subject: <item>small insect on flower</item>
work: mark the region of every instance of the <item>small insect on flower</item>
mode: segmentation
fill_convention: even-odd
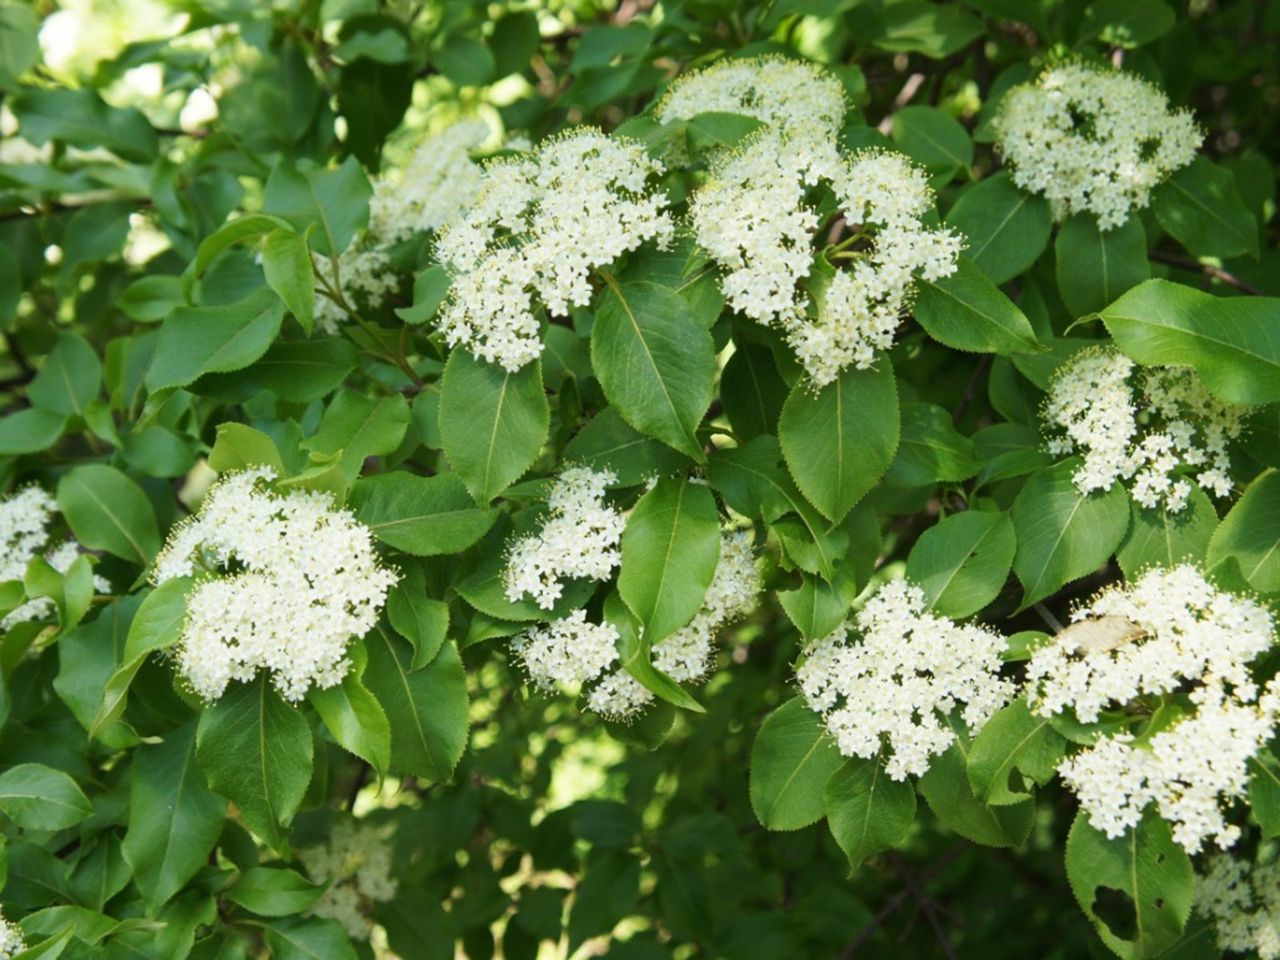
[[[248,681],[261,669],[268,672],[283,698],[299,701],[311,687],[327,688],[339,683],[348,671],[347,646],[373,628],[397,574],[379,564],[370,532],[347,510],[337,508],[327,492],[294,490],[281,495],[268,486],[276,474],[267,466],[227,475],[208,492],[198,514],[175,526],[153,569],[155,584],[190,575],[197,580],[187,599],[187,614],[175,656],[179,671],[197,695],[206,700],[218,699],[232,680]]]
[[[435,254],[451,275],[452,285],[438,322],[450,347],[460,345],[487,361],[514,372],[541,355],[539,312],[566,317],[572,307],[585,306],[592,297],[591,273],[650,240],[665,246],[675,233],[665,192],[656,184],[664,169],[640,143],[587,128],[545,141],[529,155],[495,161],[486,166],[479,194],[464,216],[442,230]]]
[[[1048,451],[1054,455],[1081,454],[1084,460],[1072,478],[1082,494],[1108,488],[1118,480],[1129,480],[1131,497],[1142,506],[1177,513],[1187,506],[1193,486],[1185,474],[1195,471],[1194,480],[1201,488],[1222,498],[1231,492],[1229,444],[1243,434],[1251,409],[1223,402],[1210,394],[1192,368],[1137,368],[1133,362],[1110,346],[1094,346],[1078,351],[1055,371],[1043,409]]]
[[[1013,697],[1014,685],[999,675],[1005,638],[981,626],[960,624],[927,611],[924,591],[905,580],[893,580],[880,587],[857,614],[852,625],[847,623],[807,648],[796,675],[809,707],[821,714],[842,755],[870,759],[891,748],[884,770],[895,781],[927,772],[932,758],[950,748],[956,733],[945,720],[962,703],[960,715],[973,735]],[[849,639],[851,629],[859,638]]]
[[[1247,791],[1249,761],[1271,739],[1277,715],[1276,696],[1270,686],[1260,695],[1250,664],[1275,644],[1274,620],[1265,605],[1216,588],[1192,565],[1152,568],[1132,583],[1104,590],[1073,614],[1073,624],[1033,653],[1027,667],[1026,694],[1033,713],[1047,717],[1068,713],[1087,725],[1109,716],[1130,719],[1122,728],[1100,734],[1092,745],[1076,751],[1059,765],[1059,772],[1097,829],[1115,838],[1137,824],[1150,803],[1171,824],[1175,841],[1194,854],[1211,838],[1223,849],[1236,840],[1240,829],[1223,818],[1226,808]],[[1150,730],[1130,730],[1150,710],[1151,699],[1177,697],[1183,715]],[[1145,701],[1146,709],[1130,712]]]
[[[1191,162],[1203,138],[1189,111],[1171,111],[1163,91],[1130,73],[1078,63],[1065,63],[1046,70],[1033,82],[1016,86],[1003,95],[994,123],[996,145],[1013,171],[1014,182],[1028,192],[1043,194],[1049,201],[1057,221],[1086,210],[1096,216],[1101,231],[1123,225],[1132,210],[1148,206],[1151,190],[1176,170]]]

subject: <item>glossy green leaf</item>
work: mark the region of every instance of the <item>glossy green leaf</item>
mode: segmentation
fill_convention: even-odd
[[[1244,254],[1259,257],[1259,234],[1257,221],[1242,200],[1232,172],[1200,154],[1188,165],[1176,171],[1153,192],[1152,207],[1160,226],[1176,239],[1194,256],[1228,258]]]
[[[1264,593],[1280,592],[1280,472],[1272,468],[1258,475],[1212,533],[1205,558],[1208,567],[1212,569],[1228,557],[1238,562],[1242,574],[1254,588]]]
[[[352,487],[351,506],[357,517],[383,543],[418,556],[430,556],[460,552],[478,541],[489,529],[497,518],[494,512],[478,509],[458,474],[446,473],[423,478],[401,470],[361,479]]]
[[[1020,309],[973,263],[961,255],[955,274],[933,281],[920,279],[913,315],[929,335],[944,345],[963,351],[1004,354],[1035,352],[1041,350],[1029,321]]]
[[[162,325],[154,356],[146,377],[146,388],[153,393],[165,388],[186,386],[205,374],[238,370],[249,365],[263,356],[278,334],[283,320],[284,304],[269,288],[262,288],[237,303],[217,306],[183,307],[173,310]]]
[[[1042,196],[1024,191],[1015,186],[1009,173],[1002,171],[964,188],[946,216],[946,223],[960,231],[967,240],[965,256],[995,284],[1003,284],[1031,267],[1048,245],[1052,226],[1050,206]]]
[[[827,783],[843,763],[843,759],[826,730],[820,717],[806,706],[802,698],[796,697],[788,701],[769,715],[761,726],[752,747],[750,766],[750,799],[752,808],[761,824],[771,830],[796,830],[815,822],[825,814],[824,792]]]
[[[978,612],[996,599],[1005,584],[1015,556],[1016,542],[1013,523],[1007,513],[969,510],[949,516],[924,532],[913,546],[907,560],[906,577],[922,589],[932,609],[945,616],[960,619]]]
[[[1106,231],[1100,230],[1095,217],[1086,212],[1070,217],[1060,228],[1055,246],[1056,268],[1059,291],[1063,301],[1074,316],[1081,317],[1101,310],[1122,294],[1150,277],[1146,235],[1140,219],[1133,215],[1123,224]]]
[[[904,841],[915,819],[916,809],[915,791],[909,779],[900,781],[890,778],[878,760],[848,759],[828,780],[823,793],[824,806],[831,833],[848,858],[851,873],[856,873],[866,858],[885,849],[897,846]]]
[[[11,767],[0,774],[0,812],[25,830],[61,830],[74,826],[92,815],[93,810],[83,791],[69,775],[62,771],[37,763],[23,763]]]
[[[57,488],[58,505],[79,542],[88,548],[104,550],[127,561],[144,566],[151,562],[160,549],[161,543],[152,504],[138,485],[121,471],[101,464],[78,466],[63,477]]]

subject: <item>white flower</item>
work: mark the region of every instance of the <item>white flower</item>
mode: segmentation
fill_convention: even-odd
[[[435,253],[452,275],[452,288],[438,320],[449,346],[461,345],[476,355],[513,372],[540,355],[538,305],[554,316],[568,316],[571,307],[585,306],[591,297],[591,273],[647,241],[668,242],[674,231],[665,193],[655,185],[663,167],[638,143],[585,128],[548,140],[527,157],[501,159],[486,166],[480,192],[465,214],[442,231]]]
[[[705,679],[711,667],[716,635],[725,625],[747,614],[755,607],[760,588],[750,530],[732,529],[722,530],[720,553],[715,573],[698,611],[689,623],[652,646],[652,663],[659,670],[678,683],[696,683]],[[655,699],[651,691],[620,669],[603,678],[587,695],[587,708],[611,718],[629,718]]]
[[[847,367],[868,368],[878,352],[890,346],[901,318],[913,300],[917,276],[932,280],[953,274],[961,243],[959,235],[946,228],[926,228],[921,219],[933,204],[925,173],[899,154],[867,150],[847,158],[833,141],[793,137],[765,128],[714,166],[710,181],[691,200],[691,217],[697,240],[722,269],[721,289],[732,308],[768,326],[779,326],[815,385],[831,383]],[[814,269],[814,247],[819,220],[808,194],[825,183],[835,195],[856,245],[842,252],[832,279],[819,287],[816,308],[802,286]]]
[[[924,591],[905,580],[893,580],[880,587],[854,618],[859,640],[848,641],[848,623],[809,647],[797,675],[803,695],[811,708],[821,714],[842,755],[874,759],[886,746],[892,749],[885,770],[895,781],[926,773],[932,757],[948,750],[956,735],[946,719],[961,704],[961,716],[973,735],[1013,696],[1013,685],[999,676],[1004,638],[982,626],[961,624],[926,611]]]
[[[1194,907],[1196,912],[1212,921],[1215,928],[1218,945],[1222,950],[1243,953],[1255,951],[1261,960],[1277,960],[1280,956],[1280,864],[1274,861],[1266,863],[1251,863],[1219,852],[1208,860],[1206,872],[1197,878]]]
[[[197,695],[208,701],[220,697],[231,680],[250,681],[259,669],[268,671],[281,695],[292,702],[301,699],[312,685],[323,689],[340,683],[349,666],[345,653],[352,637],[361,637],[373,627],[396,575],[379,564],[370,533],[349,511],[335,508],[329,493],[296,490],[280,495],[267,486],[275,472],[264,466],[229,475],[210,489],[198,513],[175,527],[154,568],[157,585],[180,576],[200,577],[187,599],[187,616],[176,654],[179,669]]]
[[[65,574],[81,554],[80,546],[70,539],[48,550],[48,527],[57,511],[57,505],[47,492],[37,486],[28,486],[0,500],[0,581],[23,580],[29,562],[43,551],[45,560],[58,572]],[[55,609],[52,599],[40,597],[25,602],[0,619],[0,630],[7,630],[21,622],[50,619]],[[94,574],[93,585],[97,593],[110,593],[111,585],[102,577]]]
[[[389,257],[383,247],[375,244],[369,233],[362,233],[353,239],[337,259],[337,280],[334,276],[334,264],[331,258],[313,255],[314,269],[330,287],[340,282],[343,296],[354,310],[377,310],[398,286],[399,278],[392,269]],[[315,299],[315,322],[320,331],[333,335],[348,318],[347,310],[324,293],[317,293]]]
[[[1136,369],[1134,363],[1110,346],[1096,346],[1079,351],[1061,365],[1052,378],[1043,411],[1049,452],[1056,455],[1081,453],[1083,462],[1072,478],[1082,494],[1109,487],[1118,480],[1131,480],[1130,494],[1141,506],[1179,512],[1187,505],[1191,484],[1176,474],[1184,468],[1196,468],[1195,480],[1203,489],[1221,497],[1232,492],[1228,444],[1242,434],[1251,409],[1222,402],[1209,393],[1191,367]]]
[[[300,849],[297,855],[313,884],[331,884],[310,909],[309,913],[339,921],[351,936],[368,940],[373,924],[366,914],[368,901],[384,902],[394,897],[399,883],[391,876],[391,850],[385,832],[372,825],[344,821],[335,823],[326,844]]]
[[[622,514],[605,501],[606,488],[617,479],[611,471],[595,471],[585,467],[571,467],[564,470],[551,487],[548,497],[548,518],[538,532],[515,541],[508,555],[504,578],[507,598],[515,603],[527,594],[543,609],[551,609],[563,592],[563,579],[579,578],[597,580],[606,580],[620,561],[619,543],[625,524]]]
[[[587,622],[585,610],[578,610],[545,626],[534,627],[513,639],[510,650],[523,664],[533,684],[545,692],[550,692],[558,686],[572,688],[600,676],[617,658],[618,630],[610,623],[595,624]]]
[[[1073,615],[1073,625],[1032,655],[1027,668],[1027,697],[1033,712],[1048,717],[1071,709],[1084,724],[1097,721],[1104,710],[1121,711],[1141,697],[1186,695],[1190,709],[1181,720],[1141,740],[1126,731],[1100,736],[1094,744],[1065,759],[1058,769],[1097,829],[1116,837],[1137,823],[1150,802],[1172,826],[1174,839],[1194,854],[1209,837],[1225,848],[1235,841],[1239,830],[1224,820],[1223,809],[1246,792],[1249,760],[1270,738],[1277,714],[1276,696],[1270,689],[1261,698],[1248,664],[1274,644],[1274,622],[1267,608],[1253,600],[1216,589],[1191,565],[1169,568],[1151,568],[1133,583],[1104,590]]]
[[[420,232],[437,230],[460,215],[479,193],[482,177],[481,167],[471,159],[470,152],[482,144],[491,134],[486,123],[477,119],[465,119],[454,123],[440,133],[423,139],[403,169],[393,169],[374,180],[368,232],[382,245],[390,245],[407,239]]]
[[[684,75],[675,80],[655,108],[654,115],[664,122],[691,118],[706,112],[724,112],[748,115],[791,136],[810,136],[826,140],[832,139],[840,130],[847,108],[843,86],[837,78],[811,63],[773,56],[754,58],[724,59],[707,68]]]
[[[0,960],[10,960],[18,954],[25,950],[27,946],[20,930],[16,925],[0,917]]]
[[[1203,138],[1189,111],[1170,111],[1164,92],[1134,75],[1079,63],[1068,63],[1045,70],[1034,82],[1013,87],[1001,101],[994,125],[997,146],[1012,169],[1015,183],[1025,190],[1046,195],[1058,220],[1085,210],[1096,215],[1100,229],[1107,230],[1124,223],[1133,209],[1147,206],[1151,190],[1174,171],[1190,163]]]

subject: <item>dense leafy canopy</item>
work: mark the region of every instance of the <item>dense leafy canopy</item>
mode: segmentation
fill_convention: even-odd
[[[1038,956],[1207,957],[1258,947],[1280,922],[1275,892],[1214,912],[1207,877],[1229,874],[1155,786],[1118,832],[1097,812],[1130,787],[1091,797],[1082,765],[1100,743],[1145,758],[1208,711],[1215,692],[1260,724],[1217,808],[1237,861],[1266,870],[1280,829],[1280,763],[1273,752],[1275,649],[1250,661],[1260,692],[1192,669],[1095,710],[1050,710],[1017,685],[1054,643],[1106,657],[1169,640],[1138,605],[1063,627],[1097,590],[1190,563],[1247,627],[1280,602],[1280,257],[1275,206],[1280,5],[1233,0],[700,1],[0,1],[0,766],[0,958],[19,934],[33,958],[366,958]],[[872,715],[896,694],[940,737],[901,772],[906,743]],[[681,78],[711,65],[713,81],[756,70],[760,86],[735,101],[672,95]],[[1059,67],[1075,78],[1020,149],[1013,97],[1043,96]],[[897,628],[904,670],[889,679],[853,659],[862,640]],[[1090,113],[1080,88],[1119,69],[1141,80]],[[1190,129],[1204,141],[1184,157],[1138,126]],[[199,513],[228,477],[249,478],[216,517]],[[1059,114],[1081,149],[1045,160]],[[198,696],[191,677],[225,662],[215,698]],[[874,591],[905,577],[910,615]],[[1150,164],[1156,175],[1118,202],[1123,177]],[[1000,662],[959,675],[984,639]],[[956,668],[947,694],[896,685],[940,680]],[[789,76],[827,91],[825,114]],[[1155,96],[1172,112],[1131,112]],[[303,672],[286,686],[280,657]]]

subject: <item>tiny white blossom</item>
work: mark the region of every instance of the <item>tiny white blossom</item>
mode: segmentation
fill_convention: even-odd
[[[310,914],[337,920],[353,938],[368,939],[374,923],[368,916],[368,903],[388,901],[394,897],[399,883],[391,876],[391,849],[385,831],[369,824],[344,821],[335,824],[326,843],[298,850],[298,856],[313,884],[330,884],[309,910]]]
[[[919,587],[902,579],[880,586],[856,616],[854,626],[860,638],[850,642],[848,623],[810,646],[796,676],[808,705],[822,716],[842,755],[873,759],[886,747],[893,749],[884,769],[895,780],[926,773],[932,757],[945,752],[956,738],[946,719],[961,703],[962,720],[974,734],[1013,696],[1013,684],[999,676],[1004,638],[980,625],[964,625],[926,611],[925,595]]]
[[[250,681],[259,670],[268,671],[281,695],[292,702],[301,699],[312,685],[323,689],[340,683],[350,664],[345,655],[352,637],[361,637],[373,627],[397,575],[379,564],[370,531],[347,510],[336,508],[329,493],[296,490],[280,495],[267,487],[275,472],[263,466],[228,475],[209,491],[198,513],[176,526],[156,562],[153,577],[157,585],[179,576],[197,576],[198,581],[187,599],[187,615],[176,653],[178,669],[201,699],[217,700],[231,680]]]
[[[491,134],[486,123],[476,119],[466,119],[455,122],[441,132],[422,140],[403,168],[394,168],[374,179],[370,210],[369,232],[380,244],[387,245],[405,240],[420,232],[436,231],[460,215],[479,193],[482,177],[481,166],[471,159],[471,151],[480,146]]]
[[[334,261],[330,258],[313,254],[313,268],[331,288],[341,284],[342,296],[352,308],[358,310],[379,308],[399,285],[399,278],[392,269],[389,257],[384,247],[376,243],[368,232],[356,236],[336,260],[337,273],[335,278]],[[347,309],[325,293],[316,292],[314,314],[317,327],[322,331],[331,335],[337,333],[340,325],[348,319]]]
[[[608,623],[594,624],[586,620],[586,612],[580,609],[547,625],[534,627],[513,639],[511,646],[512,653],[522,662],[533,685],[546,692],[562,687],[572,688],[600,676],[618,657],[616,645],[619,639],[617,628]]]
[[[922,219],[933,203],[925,172],[900,155],[870,149],[847,158],[833,141],[793,137],[766,127],[714,166],[710,180],[692,199],[690,213],[697,240],[722,269],[721,288],[731,307],[767,326],[780,327],[812,381],[819,386],[832,382],[844,368],[870,368],[878,351],[886,350],[914,296],[916,278],[934,280],[953,274],[961,245],[960,235],[947,228],[926,228]],[[818,214],[807,198],[810,190],[826,183],[836,197],[852,235],[864,246],[850,248],[829,282],[820,287],[815,306],[802,286],[814,270]]]
[[[29,562],[43,552],[44,558],[57,572],[65,574],[82,553],[76,541],[67,540],[50,549],[48,528],[57,512],[57,505],[47,492],[37,486],[28,486],[0,500],[0,582],[23,579]],[[26,601],[0,619],[0,630],[7,630],[21,622],[50,619],[55,609],[53,601],[45,596]],[[111,585],[102,577],[94,574],[93,583],[96,593],[110,593]]]
[[[1048,451],[1056,455],[1079,453],[1083,462],[1072,478],[1082,494],[1109,487],[1118,480],[1130,480],[1130,495],[1142,506],[1179,512],[1186,506],[1192,487],[1178,472],[1193,468],[1198,486],[1222,498],[1232,491],[1228,445],[1242,434],[1251,408],[1225,403],[1209,393],[1192,367],[1139,368],[1111,346],[1096,346],[1076,352],[1054,373],[1043,409]]]
[[[0,960],[10,960],[26,949],[27,946],[20,930],[16,925],[0,916]]]
[[[616,481],[616,476],[609,470],[595,471],[586,467],[571,467],[564,470],[551,487],[548,497],[548,517],[538,532],[515,541],[508,554],[504,577],[507,598],[514,603],[529,594],[542,609],[551,609],[563,592],[563,580],[575,578],[606,580],[620,562],[619,544],[625,524],[622,514],[605,500],[607,486]]]
[[[1280,956],[1280,864],[1275,861],[1251,863],[1219,852],[1208,859],[1206,872],[1197,877],[1194,910],[1214,923],[1218,947],[1224,951],[1243,953],[1256,952],[1259,960],[1277,960]]]
[[[451,274],[452,285],[438,322],[449,346],[462,346],[479,357],[513,372],[540,355],[538,307],[553,316],[568,316],[571,307],[586,306],[592,294],[591,273],[650,240],[665,245],[675,233],[666,195],[655,183],[664,170],[638,142],[582,128],[544,142],[529,155],[498,160],[486,166],[480,191],[464,215],[443,229],[435,253]]]
[[[1235,841],[1239,829],[1224,820],[1223,810],[1247,789],[1249,759],[1270,739],[1277,712],[1275,695],[1270,689],[1261,697],[1248,665],[1275,643],[1274,621],[1268,609],[1255,601],[1217,589],[1193,566],[1170,568],[1153,567],[1131,584],[1105,589],[1073,614],[1073,624],[1050,643],[1034,652],[1027,666],[1027,695],[1032,711],[1046,717],[1070,710],[1084,723],[1096,722],[1105,710],[1119,711],[1140,698],[1185,693],[1192,707],[1182,719],[1142,740],[1125,731],[1102,736],[1061,763],[1059,771],[1096,828],[1114,838],[1137,824],[1149,803],[1172,825],[1174,839],[1194,854],[1209,837],[1224,848]]]
[[[1171,111],[1163,91],[1130,73],[1078,63],[1066,63],[1046,70],[1034,82],[1013,87],[1002,99],[994,123],[996,145],[1012,169],[1014,182],[1025,190],[1046,196],[1058,221],[1084,210],[1096,215],[1100,229],[1107,230],[1123,224],[1133,209],[1147,207],[1151,190],[1178,169],[1190,163],[1203,138],[1189,111]]]
[[[654,644],[651,651],[653,666],[678,683],[697,683],[705,679],[711,667],[716,636],[724,626],[746,615],[755,607],[761,586],[749,530],[731,528],[722,531],[720,553],[715,572],[699,609],[690,623]],[[630,718],[654,700],[653,693],[621,669],[603,678],[587,695],[587,709],[612,718]]]
[[[831,139],[840,131],[847,108],[843,86],[837,78],[812,63],[772,56],[754,58],[722,59],[710,67],[677,77],[654,109],[654,115],[664,122],[692,118],[707,111],[745,114],[792,136],[813,136],[819,139]]]

